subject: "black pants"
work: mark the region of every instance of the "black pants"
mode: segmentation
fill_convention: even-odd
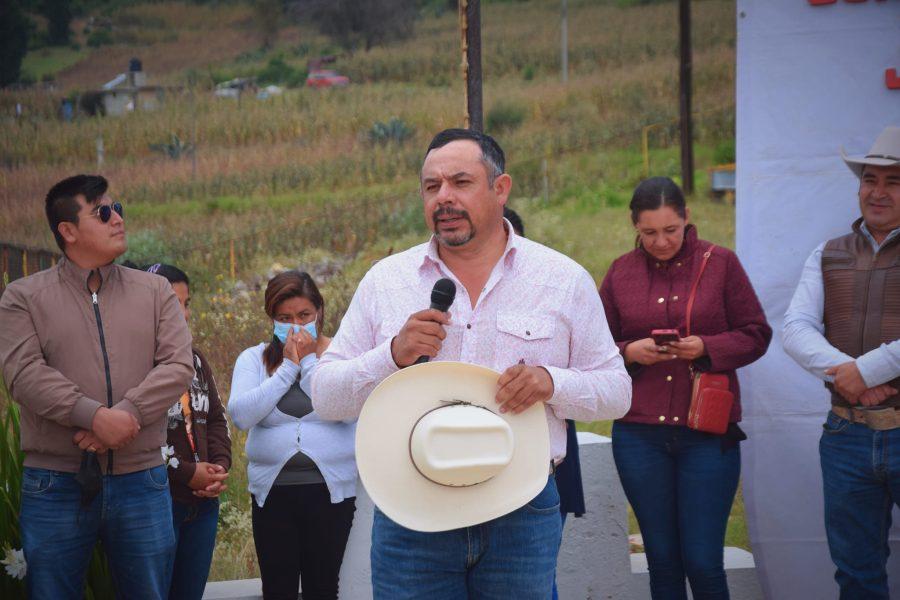
[[[307,484],[302,485],[273,486],[262,509],[253,498],[252,507],[252,522],[255,545],[262,579],[263,595],[266,600],[297,600],[298,583],[302,583],[303,600],[337,600],[339,573],[355,510],[355,499],[351,498],[332,505],[326,484]]]

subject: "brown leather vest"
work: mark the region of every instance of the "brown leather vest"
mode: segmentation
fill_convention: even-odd
[[[900,339],[900,237],[895,237],[881,247],[877,255],[873,255],[871,243],[860,230],[862,218],[853,223],[853,233],[828,241],[822,253],[822,268],[824,288],[824,313],[825,337],[834,347],[855,358],[885,343]],[[833,384],[825,383],[832,393],[832,405],[849,406],[848,402],[834,391]],[[883,406],[900,406],[900,393],[887,399]],[[900,391],[900,376],[888,383]]]

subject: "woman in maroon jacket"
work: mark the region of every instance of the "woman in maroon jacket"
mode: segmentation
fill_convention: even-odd
[[[634,381],[631,411],[613,425],[613,453],[623,487],[640,525],[648,561],[653,599],[686,599],[685,575],[690,582],[694,599],[729,598],[723,563],[723,549],[726,526],[740,474],[739,441],[746,438],[737,425],[741,415],[739,388],[735,370],[762,357],[770,341],[771,330],[751,285],[734,252],[715,246],[699,283],[693,305],[690,336],[685,330],[687,302],[705,254],[713,245],[698,238],[696,228],[688,223],[689,215],[682,192],[670,178],[654,177],[639,184],[630,203],[632,221],[638,233],[637,248],[613,262],[599,289],[609,325]],[[735,399],[727,432],[722,437],[686,427],[691,395],[691,368],[726,374]],[[650,335],[653,329],[678,329],[680,340],[658,346]]]

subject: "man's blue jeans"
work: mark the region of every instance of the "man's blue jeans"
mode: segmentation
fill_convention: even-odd
[[[189,505],[173,501],[173,521],[176,545],[171,583],[168,596],[172,600],[201,600],[209,574],[215,543],[219,510],[219,498],[208,498],[197,504]]]
[[[479,525],[444,532],[428,533],[417,532],[401,527],[376,508],[373,526],[371,557],[374,600],[408,600],[426,598],[433,600],[495,599],[546,600],[550,597],[561,534],[559,499],[554,477],[550,476],[544,490],[525,506],[506,515]]]
[[[686,600],[685,576],[689,580],[695,600],[727,599],[729,595],[723,561],[723,548],[726,529],[740,474],[740,453],[737,444],[723,451],[721,437],[681,427],[617,422],[613,426],[612,438],[613,454],[622,485],[640,526],[649,567],[651,593],[653,600]]]
[[[889,552],[888,535],[892,520],[891,511],[894,504],[900,503],[900,429],[875,431],[862,424],[855,424],[829,412],[820,441],[820,456],[823,479],[825,524],[831,557],[837,568],[835,578],[840,587],[840,600],[866,599],[873,600],[889,598],[886,564]]]
[[[86,508],[81,507],[81,488],[74,478],[74,474],[27,467],[23,471],[20,524],[27,567],[26,584],[29,598],[62,600],[82,598],[85,574],[96,541],[101,539],[119,598],[161,600],[167,598],[171,564],[175,546],[168,479],[165,466],[153,468],[128,474],[103,477],[103,489]]]

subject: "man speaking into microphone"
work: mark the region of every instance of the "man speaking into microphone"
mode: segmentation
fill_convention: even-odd
[[[464,129],[449,129],[436,134],[426,153],[420,179],[425,221],[433,235],[428,242],[379,261],[362,279],[331,346],[320,360],[313,381],[313,407],[322,419],[347,420],[358,417],[369,394],[385,378],[425,357],[431,360],[451,360],[481,365],[501,372],[496,399],[498,411],[518,413],[537,403],[543,403],[550,433],[548,466],[564,460],[566,444],[565,418],[586,421],[621,418],[630,408],[631,382],[609,330],[595,283],[587,271],[566,256],[517,235],[502,215],[512,184],[502,149],[491,136]],[[550,476],[546,488],[528,504],[501,517],[464,529],[426,533],[407,529],[378,514],[373,527],[372,574],[375,599],[487,597],[545,600],[550,597],[561,532],[555,479]],[[450,279],[457,290],[448,311],[424,307],[440,279]]]

